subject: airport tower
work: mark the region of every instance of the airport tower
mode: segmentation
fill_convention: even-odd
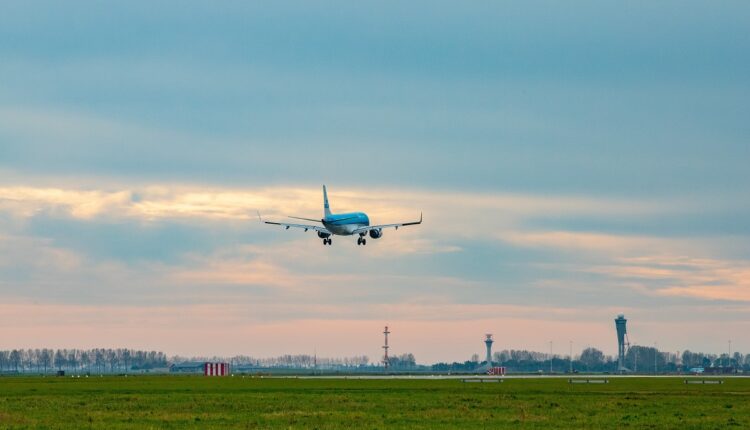
[[[492,350],[491,352],[493,341],[494,343],[492,334],[486,334],[485,345],[486,343],[486,362],[488,367],[492,367]]]
[[[620,372],[628,370],[624,365],[626,348],[628,344],[626,325],[627,321],[622,313],[615,320],[615,324],[617,333],[618,345],[618,371]]]

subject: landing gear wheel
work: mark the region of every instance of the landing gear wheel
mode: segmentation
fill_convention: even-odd
[[[327,238],[323,239],[323,245],[331,245],[332,241],[330,238]]]
[[[329,238],[326,240],[328,241],[328,245],[332,245],[332,240],[333,239]]]
[[[365,244],[366,246],[366,239],[363,238],[361,239],[363,247]]]
[[[358,246],[359,245],[362,245],[363,240],[362,237],[359,237],[357,241]]]

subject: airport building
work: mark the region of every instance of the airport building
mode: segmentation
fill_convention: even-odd
[[[188,362],[174,363],[169,366],[170,373],[190,373],[199,374],[204,372],[205,362]]]
[[[171,373],[201,374],[208,376],[226,376],[230,374],[231,367],[229,363],[221,362],[210,362],[199,361],[195,362],[190,362],[174,363],[168,367]]]

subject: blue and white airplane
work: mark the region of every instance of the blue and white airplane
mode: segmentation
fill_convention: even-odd
[[[267,224],[284,226],[287,230],[291,227],[303,229],[306,231],[313,230],[317,232],[318,237],[322,239],[324,245],[332,245],[331,235],[336,235],[349,236],[354,235],[358,236],[357,245],[366,245],[366,235],[368,234],[373,239],[378,239],[382,237],[384,228],[395,228],[396,230],[400,227],[412,225],[417,225],[422,223],[422,217],[421,213],[419,221],[391,224],[375,225],[371,226],[368,216],[365,213],[359,212],[339,214],[332,214],[330,208],[328,200],[326,186],[323,186],[324,210],[324,218],[320,219],[315,219],[289,216],[292,218],[321,223],[323,226],[264,221]]]

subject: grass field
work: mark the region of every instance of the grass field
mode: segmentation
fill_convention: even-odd
[[[464,383],[459,380],[350,380],[330,379],[208,378],[197,376],[80,377],[78,378],[0,377],[0,428],[242,428],[462,428],[677,428],[681,429],[750,428],[750,378],[727,378],[723,385],[685,385],[682,378],[613,378],[607,385],[569,385],[566,379],[506,379],[504,383]]]

